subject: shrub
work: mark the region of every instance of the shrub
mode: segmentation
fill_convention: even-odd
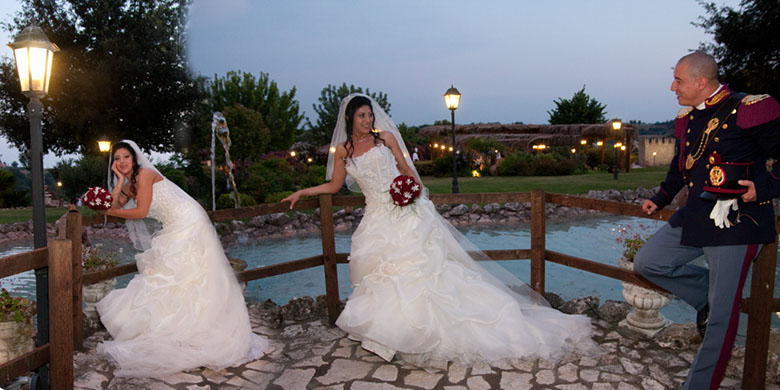
[[[499,160],[498,173],[501,176],[526,176],[531,174],[531,162],[534,158],[530,154],[522,152],[518,152],[509,155]]]
[[[414,165],[418,172],[420,176],[434,176],[434,168],[433,161],[428,160],[424,161],[414,161]]]
[[[280,201],[293,193],[293,191],[280,191],[282,192],[278,192],[267,195],[264,201],[264,203],[276,203],[280,202]]]
[[[440,177],[452,176],[452,155],[450,154],[432,160],[433,170],[433,176]],[[471,168],[469,159],[464,152],[459,154],[457,154],[458,176],[471,176]]]
[[[35,313],[35,303],[27,298],[11,296],[9,292],[4,287],[0,291],[0,321],[29,322]]]
[[[217,200],[216,205],[217,209],[221,209],[234,208],[235,204],[233,196],[233,192],[221,194]],[[243,193],[239,193],[240,199],[241,207],[252,206],[257,204],[254,198],[249,195]]]
[[[83,270],[87,272],[113,268],[119,264],[119,259],[116,253],[103,250],[103,244],[96,244],[92,246],[83,246],[82,259]],[[122,253],[123,249],[119,247],[118,252]]]

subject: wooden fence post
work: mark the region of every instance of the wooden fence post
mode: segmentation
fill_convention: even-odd
[[[323,256],[323,264],[325,276],[325,282],[328,310],[328,316],[331,324],[335,324],[339,314],[339,308],[340,302],[338,284],[337,263],[335,247],[335,240],[332,195],[328,194],[319,195],[320,217],[320,222],[322,238]]]
[[[543,190],[531,190],[531,287],[538,293],[544,295],[545,291],[545,236],[546,232],[545,219],[545,194]]]
[[[72,264],[71,241],[66,239],[54,239],[49,242],[49,311],[51,328],[50,329],[50,376],[51,390],[71,389],[73,385],[73,342],[74,338],[72,320],[73,316],[72,295]]]
[[[79,350],[83,348],[83,336],[82,332],[83,326],[82,295],[82,276],[83,272],[82,265],[82,215],[76,210],[70,210],[67,215],[66,223],[67,221],[66,238],[71,241],[72,247],[71,247],[72,287],[73,319],[73,325],[74,347]]]
[[[745,358],[743,369],[742,389],[763,389],[765,386],[766,370],[773,303],[774,303],[774,290],[778,245],[777,236],[775,242],[764,245],[753,267],[752,274],[749,305],[747,309],[748,317]],[[780,228],[780,217],[775,218],[776,233]]]

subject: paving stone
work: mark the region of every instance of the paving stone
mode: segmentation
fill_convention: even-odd
[[[407,375],[404,379],[404,384],[412,386],[420,387],[426,389],[434,389],[444,375],[440,373],[429,373],[423,370],[414,370]]]
[[[173,375],[160,379],[164,382],[169,384],[174,385],[182,383],[199,383],[204,379],[200,376],[184,373],[181,373]]]
[[[553,371],[549,370],[542,370],[537,373],[536,374],[536,382],[543,385],[547,385],[551,384],[555,382],[555,377]]]
[[[598,382],[600,383],[594,383],[592,387],[591,386],[591,390],[614,390],[614,386],[611,384]]]
[[[265,389],[276,376],[272,373],[263,372],[251,370],[246,370],[239,375],[244,378],[245,378],[248,383],[249,384],[245,383],[241,385],[250,388]],[[231,384],[230,379],[225,383]],[[239,378],[239,376],[237,376],[232,379]]]
[[[556,384],[555,389],[564,390],[588,390],[588,389],[585,385],[578,383],[575,384],[563,384],[557,385]]]
[[[652,364],[648,366],[649,376],[660,382],[667,387],[672,387],[673,381],[666,369],[662,367],[657,364]]]
[[[386,364],[379,367],[374,373],[372,377],[385,382],[393,382],[397,380],[398,374],[398,368],[394,365]]]
[[[639,388],[631,384],[625,382],[621,382],[620,384],[619,382],[617,389],[620,390],[640,390]]]
[[[344,390],[344,384],[340,384],[338,385],[327,386],[317,387],[312,390]]]
[[[599,377],[600,371],[593,369],[587,369],[580,371],[580,376],[584,381],[589,382],[595,382],[597,381]]]
[[[319,367],[328,364],[323,360],[322,356],[316,356],[311,358],[300,361],[292,365],[292,367],[298,368],[305,367]]]
[[[315,369],[312,368],[308,369],[288,369],[283,371],[281,375],[273,381],[273,384],[281,386],[284,390],[306,390],[308,385],[315,374]]]
[[[641,383],[642,389],[647,390],[665,390],[666,388],[667,387],[658,381],[652,378],[644,376],[642,376],[641,379]]]
[[[444,390],[469,390],[467,387],[463,386],[446,386],[445,385]]]
[[[525,359],[519,359],[512,362],[512,365],[516,368],[521,371],[529,372],[533,370],[536,365],[536,361],[535,360]]]
[[[542,369],[552,369],[556,367],[556,362],[547,360],[539,360],[538,365],[539,368]]]
[[[249,369],[254,370],[266,372],[270,372],[274,373],[283,371],[284,366],[278,363],[268,361],[264,360],[257,360],[248,364],[244,366]]]
[[[601,367],[601,371],[617,374],[621,374],[625,372],[622,366],[622,365],[613,364],[611,365],[605,365]]]
[[[625,371],[629,374],[636,375],[645,372],[645,367],[639,363],[624,357],[621,357],[620,360],[621,364]]]
[[[501,372],[500,388],[503,390],[526,390],[533,389],[533,385],[531,382],[535,376],[529,373]]]
[[[76,377],[74,373],[74,387],[78,388],[91,389],[100,390],[98,389],[103,389],[108,381],[107,377],[97,372],[86,372]]]
[[[110,381],[107,387],[108,390],[136,390],[134,389],[142,390],[172,390],[173,388],[161,381],[147,378],[115,378]]]
[[[202,376],[208,381],[215,384],[220,384],[228,379],[228,376],[223,374],[226,373],[232,376],[232,374],[228,373],[225,370],[217,371],[207,368],[202,371]]]
[[[449,382],[454,384],[462,381],[465,377],[467,371],[467,367],[459,363],[452,363],[449,367],[447,376]]]
[[[507,359],[504,359],[496,361],[490,363],[490,366],[493,367],[497,368],[501,370],[513,370],[512,364]]]
[[[354,381],[350,387],[350,390],[404,390],[404,388],[394,386],[390,384],[384,383],[379,383],[360,381]]]
[[[599,362],[598,360],[594,358],[589,356],[585,356],[580,359],[579,364],[580,366],[585,367],[595,367]]]
[[[333,357],[342,357],[347,358],[352,356],[353,347],[349,346],[350,347],[344,347],[336,349],[332,354]]]
[[[343,359],[336,359],[331,365],[325,375],[314,378],[319,382],[326,385],[353,380],[361,379],[365,378],[374,366],[372,364],[360,361],[354,361]]]
[[[557,374],[559,379],[569,382],[573,382],[578,379],[577,372],[577,368],[573,363],[568,363],[558,368]]]
[[[632,378],[628,376],[606,372],[602,372],[600,379],[604,381],[611,382],[623,382],[630,381]]]
[[[473,376],[467,379],[467,385],[469,390],[490,390],[491,388],[490,384],[486,381],[480,376]]]
[[[479,362],[475,364],[474,364],[472,368],[471,369],[471,375],[480,375],[493,374],[495,373],[487,363],[483,362]]]

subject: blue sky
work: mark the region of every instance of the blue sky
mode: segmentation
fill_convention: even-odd
[[[568,0],[530,1],[511,0],[473,1],[449,0],[344,1],[298,0],[194,0],[188,24],[190,65],[196,73],[211,77],[234,69],[253,73],[266,72],[285,91],[295,86],[302,111],[314,122],[312,107],[324,86],[345,83],[388,93],[393,120],[415,126],[449,118],[442,95],[451,84],[462,92],[461,105],[456,112],[456,123],[487,122],[546,123],[556,98],[569,98],[585,84],[587,93],[605,105],[608,116],[652,122],[671,119],[679,107],[669,89],[673,67],[678,58],[712,38],[693,24],[704,10],[695,0],[610,0],[598,1]],[[20,6],[15,0],[0,3],[0,18],[5,19]],[[19,153],[0,144],[0,160],[14,161]],[[44,164],[50,167],[57,158],[48,155]],[[739,1],[729,0],[716,3],[737,6]],[[12,41],[6,32],[0,32],[0,40]],[[0,55],[11,56],[10,49],[4,49]]]

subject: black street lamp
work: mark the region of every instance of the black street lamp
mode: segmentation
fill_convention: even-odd
[[[619,149],[622,145],[619,141],[615,145],[615,165],[613,171],[613,179],[616,180],[618,179],[619,161]],[[612,122],[612,128],[617,132],[619,132],[622,126],[622,121],[616,118]],[[616,140],[618,137],[616,134]]]
[[[453,172],[452,193],[459,194],[457,175],[456,145],[454,111],[458,108],[461,95],[458,90],[451,85],[451,86],[444,94],[445,101],[447,108],[451,110],[452,120],[452,160]]]
[[[31,194],[33,210],[34,249],[47,247],[43,176],[42,149],[42,124],[43,106],[40,100],[48,91],[53,53],[60,50],[54,43],[50,42],[42,30],[37,25],[31,25],[20,31],[14,42],[7,45],[14,53],[21,90],[30,100],[27,106],[31,138],[29,154],[31,173]],[[35,269],[36,287],[38,345],[43,345],[49,342],[48,268]],[[38,372],[34,382],[48,388],[48,369],[45,365]]]
[[[108,179],[110,167],[108,165],[110,161],[110,153],[112,142],[104,135],[98,139],[98,143],[99,151],[106,154],[106,169],[104,170],[105,174],[103,176],[104,180],[103,181],[103,185],[108,186]]]

